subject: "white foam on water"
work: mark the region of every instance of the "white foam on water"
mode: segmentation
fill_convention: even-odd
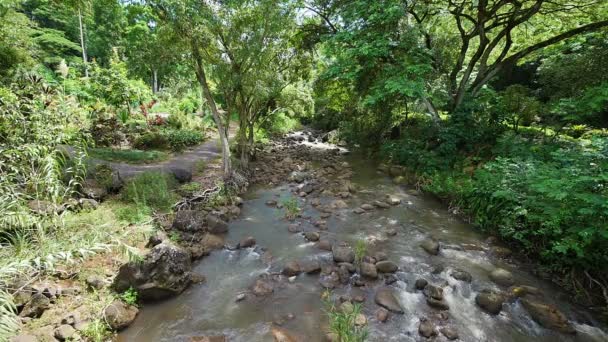
[[[391,225],[396,225],[398,222],[398,220],[394,219],[388,219],[388,224]]]
[[[603,342],[608,341],[608,333],[604,332],[600,328],[592,326],[586,324],[582,324],[574,323],[574,327],[577,331],[579,333],[586,336],[591,341],[596,342]]]
[[[313,242],[303,242],[305,243],[301,243],[297,245],[297,248],[301,249],[308,248],[315,245],[315,243]]]
[[[475,295],[472,294],[469,298],[465,298],[460,294],[461,284],[454,283],[454,286],[460,291],[454,291],[451,285],[444,288],[444,299],[450,307],[450,316],[457,322],[457,326],[462,327],[467,331],[467,335],[469,335],[480,341],[492,341],[491,337],[486,334],[492,331],[494,326],[496,323],[494,319],[488,315],[480,311],[474,301]],[[449,284],[451,277],[447,277]]]
[[[489,271],[494,269],[495,267],[487,258],[482,252],[476,251],[463,251],[452,249],[442,249],[441,254],[447,258],[454,260],[464,260],[471,264],[474,264],[479,267],[485,269]]]

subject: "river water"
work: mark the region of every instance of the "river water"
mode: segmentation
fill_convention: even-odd
[[[353,155],[344,157],[352,167],[353,175],[351,180],[358,190],[347,201],[349,208],[336,210],[327,221],[328,230],[321,232],[322,239],[349,242],[352,246],[359,240],[366,240],[370,256],[379,251],[387,253],[388,259],[398,264],[397,281],[391,285],[405,311],[404,315],[392,314],[386,323],[377,322],[374,313],[379,307],[374,303],[374,289],[385,284],[382,278],[364,287],[349,285],[333,290],[334,298],[341,295],[364,295],[363,312],[368,319],[368,341],[425,341],[417,332],[421,317],[435,318],[438,311],[429,307],[422,292],[414,288],[415,279],[423,278],[434,284],[443,284],[445,300],[450,307],[447,320],[434,320],[438,327],[449,326],[457,330],[461,341],[608,341],[608,336],[585,310],[570,303],[567,295],[553,285],[535,277],[514,262],[493,258],[483,236],[451,213],[441,203],[410,188],[396,185],[385,175],[379,172],[375,163],[360,156]],[[273,257],[272,264],[260,247],[235,250],[226,249],[214,252],[196,264],[195,271],[204,275],[207,282],[192,286],[177,298],[145,306],[132,326],[119,335],[118,341],[189,341],[196,336],[225,335],[228,341],[274,341],[270,331],[273,324],[279,324],[305,341],[324,341],[327,322],[320,296],[323,290],[319,284],[319,275],[300,274],[294,281],[282,283],[271,296],[258,298],[250,293],[251,286],[261,274],[279,272],[287,261],[314,258],[331,264],[332,253],[319,249],[300,234],[288,232],[289,223],[284,217],[285,210],[266,205],[269,200],[281,201],[297,198],[304,217],[318,218],[320,213],[306,200],[291,193],[296,184],[285,183],[279,186],[252,187],[245,195],[240,218],[231,222],[226,237],[227,245],[235,245],[244,236],[253,236]],[[533,286],[541,290],[545,302],[555,305],[567,315],[578,332],[573,336],[545,329],[533,321],[518,301],[506,302],[501,313],[495,317],[486,313],[475,304],[475,296],[482,289],[502,290],[489,279],[488,273],[498,266],[513,272],[516,284]],[[401,199],[401,204],[361,215],[351,212],[359,205],[383,198],[388,194]],[[440,255],[431,256],[420,247],[420,243],[430,236],[442,242]],[[449,275],[453,269],[464,269],[472,275],[473,281],[469,283],[456,280]],[[303,230],[316,230],[309,220],[300,219]],[[387,229],[396,229],[397,236],[388,237]],[[320,196],[323,204],[336,199]],[[247,294],[243,301],[235,301],[240,293]],[[435,341],[447,341],[440,333]]]

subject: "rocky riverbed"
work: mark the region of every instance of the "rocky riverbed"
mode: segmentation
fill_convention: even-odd
[[[321,138],[309,133],[296,133],[259,151],[251,180],[255,185],[244,195],[242,204],[216,213],[195,210],[178,213],[171,229],[190,242],[188,253],[207,256],[198,263],[162,267],[174,273],[166,277],[159,271],[160,283],[170,284],[160,295],[183,293],[177,297],[145,307],[131,326],[118,336],[120,341],[283,341],[322,341],[336,339],[329,330],[320,297],[330,290],[330,300],[346,311],[354,302],[363,304],[363,313],[356,323],[367,327],[369,341],[416,341],[424,339],[481,341],[606,341],[608,336],[590,314],[570,302],[568,297],[550,284],[521,269],[507,248],[498,244],[495,239],[482,236],[451,214],[439,203],[413,189],[394,184],[392,178],[399,176],[399,169],[379,166],[364,158],[349,155],[346,150],[323,143]],[[205,281],[185,289],[184,274],[203,274]],[[166,249],[171,243],[160,238],[157,245]],[[144,290],[155,285],[143,284]],[[159,297],[156,288],[152,296]]]

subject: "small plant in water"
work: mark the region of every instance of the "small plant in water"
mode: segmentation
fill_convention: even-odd
[[[345,342],[364,342],[366,339],[368,334],[367,329],[363,326],[357,326],[356,321],[357,316],[361,315],[362,307],[359,303],[352,304],[352,310],[343,310],[339,307],[335,306],[331,299],[331,296],[327,290],[322,296],[326,314],[327,314],[329,321],[329,328],[331,333],[335,335],[336,341]]]
[[[354,250],[355,254],[355,259],[356,263],[360,263],[367,252],[367,244],[365,240],[361,239],[356,242]]]
[[[126,304],[131,305],[136,305],[137,303],[138,298],[138,294],[136,290],[131,287],[130,288],[120,295],[120,297]]]
[[[286,211],[285,216],[288,219],[293,219],[299,214],[301,209],[300,208],[297,199],[293,197],[289,199],[282,202],[283,205]]]

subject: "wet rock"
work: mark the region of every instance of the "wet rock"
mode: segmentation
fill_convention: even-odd
[[[239,302],[244,300],[245,298],[246,300],[246,294],[242,293],[240,294],[238,294],[235,300],[235,302]]]
[[[374,254],[374,258],[378,261],[383,261],[388,259],[387,254],[383,252],[378,252]]]
[[[568,334],[574,334],[577,332],[564,314],[557,308],[555,306],[525,299],[521,299],[521,303],[522,305],[530,315],[534,321],[545,328]]]
[[[200,336],[192,337],[190,338],[190,342],[226,342],[229,340],[223,335],[219,335],[215,336]]]
[[[340,304],[339,308],[341,312],[349,314],[353,312],[354,312],[354,305],[349,301],[345,301]]]
[[[332,245],[330,241],[326,240],[321,240],[317,242],[315,246],[321,250],[332,251]]]
[[[418,330],[420,335],[426,338],[430,338],[437,335],[437,330],[436,332],[435,326],[431,321],[427,320],[421,320]]]
[[[384,276],[385,283],[386,285],[390,285],[400,280],[393,274],[388,274]]]
[[[305,185],[301,188],[301,192],[305,194],[305,196],[313,192],[314,191],[314,187],[311,183]]]
[[[377,304],[392,312],[403,314],[404,312],[400,304],[393,293],[393,290],[387,287],[384,287],[377,290],[374,299],[376,304]]]
[[[212,251],[222,249],[224,246],[224,239],[220,236],[213,234],[205,234],[203,237],[202,241],[198,244],[203,250],[203,254],[207,254],[211,252]]]
[[[363,314],[359,313],[355,318],[355,322],[354,322],[356,326],[363,326],[367,325],[367,317]]]
[[[305,232],[304,235],[307,240],[310,241],[314,242],[319,241],[320,237],[320,235],[318,232],[308,231],[310,232]]]
[[[135,319],[137,315],[139,310],[134,306],[125,304],[125,303],[119,300],[116,300],[104,310],[104,318],[107,323],[113,330],[118,331],[123,329],[129,326]]]
[[[105,198],[108,194],[106,188],[102,186],[95,180],[91,179],[87,179],[82,186],[81,193],[86,197],[91,198],[97,200],[101,200]]]
[[[291,233],[297,233],[302,231],[302,228],[297,224],[290,224],[288,227],[288,231]]]
[[[335,200],[330,204],[331,208],[338,209],[344,209],[348,208],[348,204],[345,201],[341,200]]]
[[[339,268],[338,266],[337,272],[340,282],[340,283],[344,284],[348,284],[348,283],[350,279],[350,273],[347,267],[345,266],[340,266]]]
[[[376,266],[373,264],[365,262],[360,263],[360,271],[362,276],[365,277],[373,279],[377,279],[378,278],[378,274]]]
[[[454,269],[450,274],[454,279],[466,282],[470,282],[472,281],[472,277],[471,274],[463,270],[459,269]]]
[[[439,244],[436,240],[432,239],[425,239],[420,245],[426,252],[432,255],[438,255],[439,253],[439,248],[440,248]]]
[[[497,315],[502,310],[502,306],[505,300],[505,296],[500,293],[494,291],[488,290],[484,290],[477,295],[475,299],[476,304],[486,312],[490,314]]]
[[[427,286],[428,282],[427,280],[423,279],[417,279],[415,283],[415,288],[418,290],[422,290]]]
[[[384,273],[393,273],[397,271],[398,269],[398,265],[391,261],[383,260],[385,261],[380,261],[375,264],[376,267],[379,272]]]
[[[424,294],[426,297],[433,298],[438,300],[442,300],[443,298],[443,288],[430,284],[428,284],[424,289]]]
[[[264,203],[268,206],[276,206],[278,202],[275,200],[269,200]]]
[[[252,292],[257,296],[266,296],[274,292],[274,287],[272,283],[269,279],[261,278],[257,279],[252,288]]]
[[[459,335],[457,331],[452,327],[444,327],[440,329],[440,332],[449,340],[455,340],[459,338]]]
[[[507,258],[512,255],[512,251],[509,248],[497,246],[493,246],[491,249],[491,254],[499,258]]]
[[[377,200],[372,203],[373,205],[374,206],[381,209],[387,209],[391,207],[388,203],[381,201],[380,201]]]
[[[50,299],[41,293],[37,293],[32,296],[30,300],[24,307],[18,316],[25,317],[39,318],[50,306]]]
[[[340,267],[344,267],[349,271],[347,272],[352,273],[356,272],[356,268],[353,264],[344,262],[345,263],[339,263],[338,266]]]
[[[108,281],[107,281],[102,277],[98,275],[90,275],[92,276],[88,276],[85,280],[85,282],[90,289],[93,289],[98,290],[103,288],[108,285]]]
[[[150,236],[146,245],[146,248],[151,248],[160,244],[167,239],[168,239],[167,235],[162,231],[159,230]]]
[[[64,341],[72,339],[76,333],[76,331],[72,326],[67,324],[65,324],[58,326],[54,331],[54,337],[60,341]]]
[[[396,206],[394,205],[399,205],[401,203],[401,199],[400,199],[396,197],[391,196],[387,196],[387,202],[391,205]]]
[[[317,273],[321,271],[321,266],[319,261],[317,260],[306,260],[299,262],[301,271],[306,273],[308,274]]]
[[[170,171],[174,178],[181,184],[189,182],[192,180],[192,172],[189,170],[183,168],[179,168],[175,167],[170,169]]]
[[[145,257],[143,261],[130,262],[121,266],[115,279],[112,285],[117,292],[121,293],[132,287],[138,291],[139,298],[143,300],[155,300],[167,298],[181,293],[191,284],[191,255],[185,250],[175,245],[168,241],[166,241],[151,249],[151,250]]]
[[[397,230],[392,228],[386,230],[386,235],[390,237],[396,236],[397,234]]]
[[[238,248],[246,248],[253,247],[256,243],[256,241],[254,237],[249,236],[242,239],[241,240],[238,245]]]
[[[282,271],[282,274],[288,277],[296,276],[302,272],[298,263],[299,262],[294,261],[290,261],[285,265]]]
[[[441,310],[449,310],[449,306],[444,300],[440,300],[430,297],[429,296],[426,300],[428,305],[431,307]]]
[[[180,210],[175,214],[175,218],[172,225],[173,229],[183,232],[188,232],[193,233],[202,231],[204,228],[205,218],[205,214],[203,211],[193,210]]]
[[[340,283],[340,278],[337,272],[332,272],[329,274],[320,276],[319,281],[321,285],[325,288],[329,289],[333,289],[337,287]]]
[[[80,316],[78,312],[74,312],[67,315],[62,318],[61,323],[62,324],[67,324],[72,326],[76,325],[81,322]]]
[[[302,340],[297,337],[292,333],[289,331],[285,329],[274,326],[271,329],[271,333],[275,342],[301,342]]]
[[[375,207],[373,205],[369,204],[363,204],[360,206],[360,210],[361,209],[365,211],[370,211],[375,209]]]
[[[206,277],[204,275],[196,273],[192,273],[191,276],[192,285],[193,284],[201,284],[205,282],[206,281]]]
[[[342,245],[334,245],[332,248],[332,253],[334,261],[338,263],[342,262],[353,263],[355,259],[355,254],[351,247]]]
[[[361,208],[355,208],[353,211],[353,213],[358,214],[362,214],[366,212],[367,211]]]
[[[520,298],[528,295],[532,295],[536,296],[541,295],[541,293],[539,289],[535,287],[523,285],[519,285],[521,286],[514,286],[509,288],[509,296],[511,297]]]
[[[513,285],[514,281],[512,273],[504,269],[500,268],[497,268],[491,272],[490,275],[490,279],[495,283],[502,286],[509,286]]]
[[[208,228],[207,228],[210,233],[215,234],[219,234],[226,233],[228,230],[228,225],[227,223],[217,216],[213,214],[209,214],[206,218]]]
[[[389,311],[383,308],[379,308],[375,313],[375,316],[378,321],[383,323],[386,322],[389,316]]]

